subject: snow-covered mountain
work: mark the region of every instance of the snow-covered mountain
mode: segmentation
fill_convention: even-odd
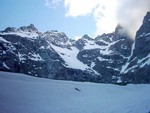
[[[55,30],[48,31],[44,33],[41,33],[31,24],[32,25],[20,27],[19,29],[13,28],[7,28],[3,31],[0,32],[0,70],[5,71],[19,72],[35,76],[42,77],[57,79],[73,80],[84,81],[96,81],[100,79],[101,75],[93,69],[80,61],[76,57],[79,52],[79,51],[74,45],[73,47],[74,41],[68,38],[65,34],[66,33],[59,32]]]
[[[4,72],[0,72],[0,113],[150,113],[150,84],[137,84],[139,85],[130,84],[126,86],[121,86],[109,84],[101,84],[85,82],[78,82],[54,80],[37,78],[21,74]]]
[[[84,46],[81,47],[84,48],[80,51],[77,57],[77,58],[85,64],[92,68],[102,75],[102,82],[109,82],[107,83],[113,82],[117,82],[120,78],[119,74],[120,74],[121,67],[125,64],[129,56],[131,51],[131,47],[133,42],[128,36],[128,35],[121,32],[119,31],[123,31],[123,28],[119,25],[118,25],[114,33],[106,34],[104,34],[100,36],[98,36],[94,39],[90,39],[85,37],[85,36],[80,40],[82,44],[84,41]],[[115,78],[117,79],[114,79]]]
[[[48,78],[69,80],[82,81],[100,82],[109,83],[124,83],[128,82],[141,83],[150,83],[150,46],[150,12],[148,12],[145,17],[141,28],[138,30],[134,43],[130,38],[122,26],[118,25],[113,33],[105,34],[98,36],[94,39],[85,34],[81,39],[76,41],[68,38],[66,34],[62,32],[58,32],[57,30],[53,30],[42,33],[35,28],[33,24],[25,26],[18,28],[9,27],[4,30],[0,32],[0,71],[9,71],[23,73],[35,76]]]

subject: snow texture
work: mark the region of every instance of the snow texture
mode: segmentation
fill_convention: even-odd
[[[22,54],[18,52],[19,60],[22,61],[29,59],[35,61],[44,61],[44,59],[42,59],[42,57],[37,53],[38,54],[34,53],[32,53],[30,52],[27,56],[26,54]]]
[[[81,62],[77,59],[77,55],[79,52],[79,50],[77,48],[73,47],[70,48],[72,49],[63,48],[56,46],[51,44],[51,45],[55,51],[59,54],[66,63],[67,65],[67,67],[78,69],[85,70],[89,68],[89,67]]]
[[[129,56],[126,64],[122,66],[122,68],[120,72],[121,74],[124,73],[130,63],[129,62],[129,61],[133,54],[133,52],[135,48],[135,42],[134,42],[131,49],[131,55]],[[127,70],[126,73],[128,72]]]
[[[121,40],[119,40],[117,41],[111,42],[111,43],[104,41],[107,45],[108,46],[100,46],[102,50],[100,50],[100,54],[101,53],[104,55],[108,55],[113,54],[113,51],[109,50],[110,47],[119,41]]]
[[[8,68],[6,69],[11,69],[5,64],[7,63],[3,62],[3,67]]]
[[[84,47],[85,50],[96,49],[96,48],[100,48],[100,46],[95,43],[94,40],[91,40],[83,39],[86,40],[86,44],[85,42],[86,45]]]
[[[0,41],[7,43],[10,43],[2,37],[0,37]]]
[[[144,67],[145,65],[149,65],[150,63],[150,55],[149,53],[146,57],[138,61],[138,63],[142,63],[142,65],[140,65],[140,68]]]
[[[34,53],[29,53],[29,54],[28,58],[35,61],[44,61],[44,59],[42,59],[42,57],[37,53],[38,54]]]
[[[132,85],[132,84],[125,86],[121,86],[109,84],[103,84],[83,82],[60,81],[53,80],[33,77],[22,74],[4,72],[0,72],[0,112],[3,113],[149,113],[150,109],[150,85],[146,84]]]

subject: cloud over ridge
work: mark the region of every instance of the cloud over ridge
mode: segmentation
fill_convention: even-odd
[[[146,13],[146,12],[150,10],[150,0],[52,0],[52,3],[55,4],[61,2],[63,3],[65,8],[66,8],[66,12],[65,16],[67,17],[71,17],[75,18],[76,17],[85,16],[91,14],[93,17],[95,21],[96,31],[93,31],[95,35],[100,35],[100,34],[113,32],[118,23],[122,25],[128,32],[132,38],[134,38],[136,32],[142,23],[143,18]],[[45,0],[48,1],[50,0]]]

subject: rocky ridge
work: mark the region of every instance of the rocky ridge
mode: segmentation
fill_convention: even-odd
[[[99,82],[110,83],[150,83],[150,75],[149,77],[150,69],[150,12],[148,12],[144,18],[143,23],[136,35],[135,41],[132,41],[121,25],[118,25],[113,33],[105,34],[98,36],[94,39],[85,34],[81,39],[76,41],[68,38],[66,34],[62,32],[58,32],[57,30],[53,30],[42,33],[35,28],[33,24],[26,26],[21,27],[17,29],[13,27],[9,27],[4,30],[0,32],[0,71],[7,71],[23,73],[28,74],[34,76],[47,78],[68,80],[83,81]]]

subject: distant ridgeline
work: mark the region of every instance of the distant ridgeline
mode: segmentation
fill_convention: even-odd
[[[77,40],[73,40],[68,38],[63,32],[59,32],[56,30],[49,31],[42,33],[35,28],[33,24],[26,26],[21,27],[17,29],[12,27],[8,27],[3,31],[0,32],[0,70],[14,72],[23,73],[34,76],[55,79],[67,80],[80,81],[85,81],[105,83],[114,83],[118,84],[135,83],[150,83],[150,12],[148,12],[144,18],[143,23],[139,29],[136,34],[134,43],[125,32],[119,32],[125,29],[120,25],[116,26],[115,32],[98,36],[94,39],[90,38],[88,35],[84,35],[81,39]]]

